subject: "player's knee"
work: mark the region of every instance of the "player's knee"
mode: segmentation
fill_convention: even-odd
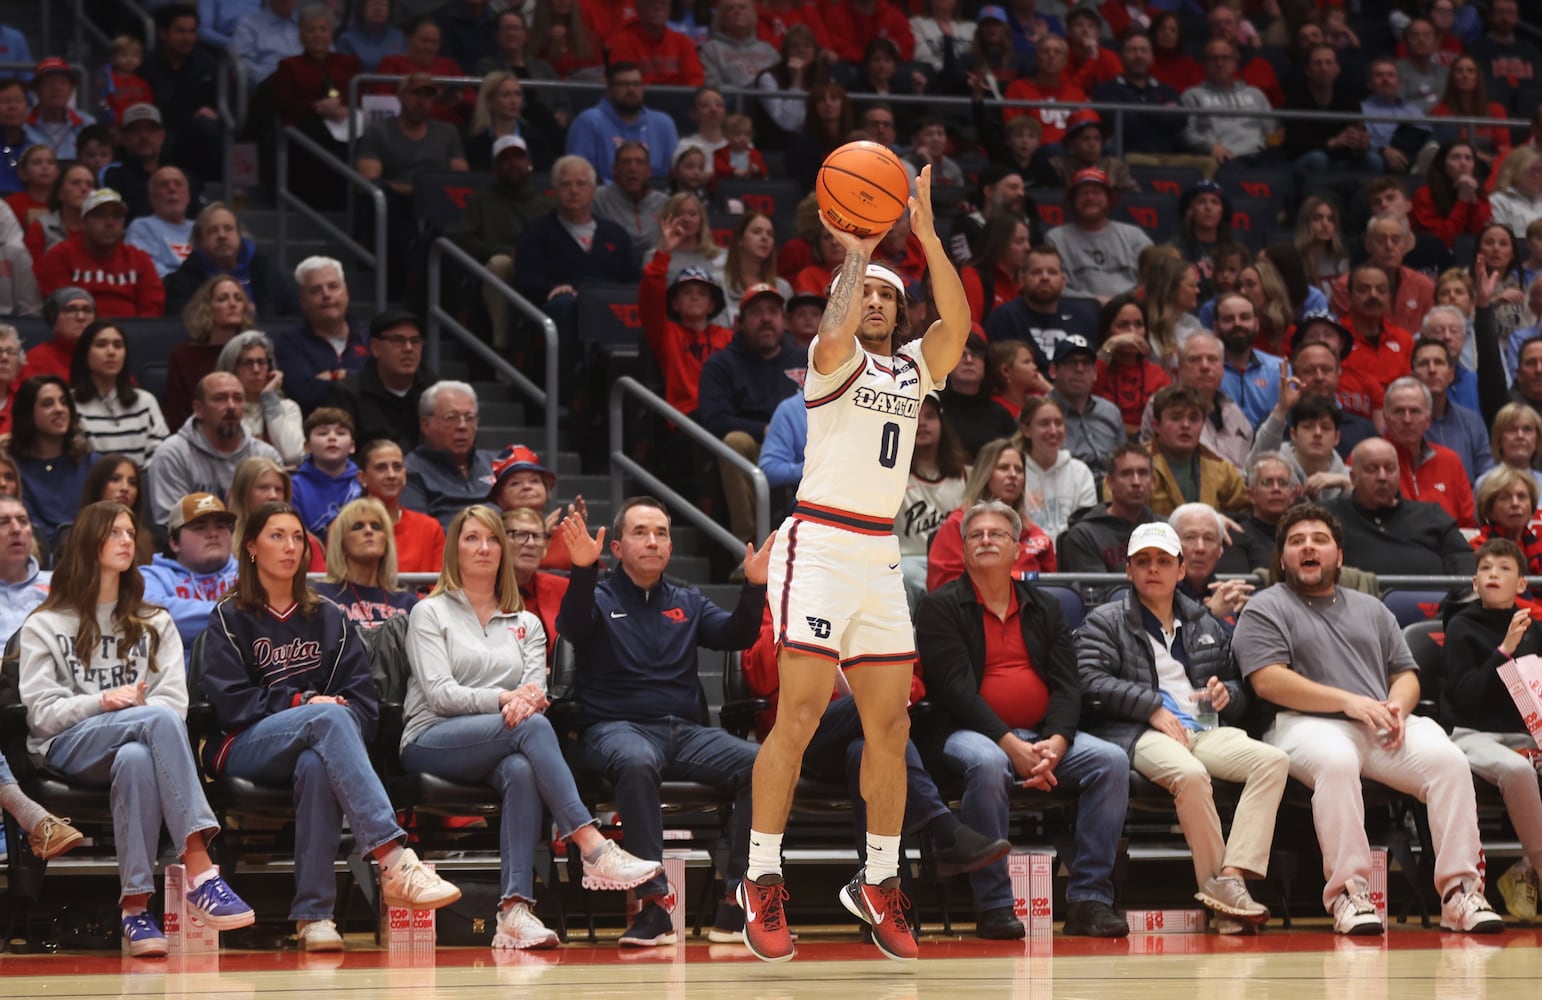
[[[909,739],[910,729],[910,719],[908,711],[902,706],[893,712],[870,713],[863,718],[864,737],[871,744],[876,744],[886,751],[902,753]]]

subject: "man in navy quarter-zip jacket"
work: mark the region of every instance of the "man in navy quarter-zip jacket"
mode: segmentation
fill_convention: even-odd
[[[649,859],[662,858],[663,840],[660,787],[663,780],[700,781],[735,796],[730,844],[724,875],[731,898],[747,866],[752,771],[757,747],[718,728],[704,724],[697,647],[722,650],[748,649],[758,636],[764,606],[770,539],[758,551],[747,545],[744,567],[745,585],[731,614],[693,588],[663,579],[671,555],[670,518],[657,499],[636,496],[622,504],[611,530],[610,552],[619,567],[597,583],[606,529],[591,538],[581,515],[570,515],[560,527],[573,559],[569,585],[557,618],[558,632],[574,644],[577,659],[574,691],[584,729],[581,752],[586,764],[613,782],[630,852]],[[624,946],[652,946],[676,943],[670,915],[662,903],[667,893],[682,891],[661,875],[635,888],[643,909],[619,942]],[[715,941],[738,941],[743,915],[734,903],[722,904],[710,938]]]

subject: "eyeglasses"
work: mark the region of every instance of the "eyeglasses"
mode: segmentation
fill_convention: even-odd
[[[377,532],[384,532],[384,527],[379,521],[354,521],[347,530],[351,533],[361,532],[367,529]]]
[[[977,543],[983,541],[1009,541],[1012,537],[1011,532],[1001,529],[973,531],[966,536],[966,542]]]
[[[271,363],[267,357],[254,357],[237,360],[236,368],[266,368],[271,366]]]
[[[506,533],[507,537],[517,544],[528,544],[545,543],[550,537],[547,532],[524,529],[508,529]]]
[[[16,347],[0,347],[0,359],[7,358],[15,358],[21,356],[21,349]]]
[[[424,342],[424,338],[420,336],[416,337],[411,337],[400,335],[385,336],[383,335],[375,339],[397,348],[410,347],[421,347]]]
[[[1268,489],[1288,489],[1292,484],[1292,480],[1288,477],[1284,478],[1262,478],[1257,481],[1257,486]]]
[[[437,419],[448,425],[476,425],[478,421],[478,415],[474,412],[451,412],[437,415]]]
[[[65,314],[80,315],[94,315],[96,311],[94,306],[83,304],[72,304],[61,307],[60,311]]]

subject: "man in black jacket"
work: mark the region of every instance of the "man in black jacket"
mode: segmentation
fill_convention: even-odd
[[[698,388],[698,422],[752,464],[756,464],[769,422],[778,405],[801,387],[808,363],[808,349],[800,349],[786,333],[783,297],[774,285],[759,283],[749,286],[742,295],[735,338],[726,349],[712,354],[703,362]],[[755,497],[749,477],[728,461],[718,461],[731,531],[742,541],[750,541],[755,531]]]
[[[371,320],[369,344],[371,356],[360,371],[354,372],[332,386],[327,405],[343,409],[353,416],[356,442],[365,443],[378,439],[396,441],[406,453],[417,447],[421,440],[421,423],[417,415],[419,399],[426,388],[437,381],[437,376],[422,364],[424,339],[417,316],[405,309],[393,306]]]
[[[1086,697],[1101,702],[1100,718],[1088,728],[1125,750],[1135,770],[1173,794],[1179,821],[1192,855],[1201,902],[1215,914],[1220,933],[1237,933],[1269,919],[1269,911],[1250,897],[1244,879],[1266,875],[1278,806],[1289,772],[1289,759],[1282,750],[1252,739],[1237,724],[1247,708],[1247,694],[1231,652],[1229,631],[1200,604],[1177,590],[1186,570],[1178,531],[1158,522],[1139,526],[1130,539],[1126,571],[1133,587],[1121,600],[1094,608],[1078,634],[1077,661]],[[1245,784],[1228,840],[1224,839],[1212,792],[1211,776]]]
[[[925,720],[932,731],[929,748],[964,785],[961,820],[990,838],[1007,836],[1012,787],[1050,790],[1061,783],[1079,794],[1075,849],[1068,863],[1066,934],[1118,938],[1128,935],[1128,922],[1114,907],[1112,872],[1129,796],[1128,759],[1117,746],[1076,730],[1082,694],[1069,630],[1055,601],[1039,597],[1030,585],[1012,578],[1012,564],[1022,525],[1018,512],[997,500],[971,506],[962,523],[966,575],[924,597],[916,610],[917,647],[927,690],[936,710]],[[1015,918],[1010,881],[1004,860],[970,874],[980,934],[986,936]]]
[[[1400,494],[1399,459],[1392,443],[1375,437],[1357,444],[1350,457],[1352,492],[1322,505],[1342,522],[1344,564],[1375,574],[1470,575],[1475,569],[1474,555],[1454,519],[1437,504],[1405,499]]]
[[[1127,442],[1116,447],[1108,457],[1109,474],[1105,480],[1111,500],[1072,513],[1067,528],[1057,540],[1057,566],[1062,573],[1117,572],[1124,568],[1128,541],[1136,526],[1159,519],[1148,505],[1153,487],[1153,464],[1150,454],[1139,443]]]

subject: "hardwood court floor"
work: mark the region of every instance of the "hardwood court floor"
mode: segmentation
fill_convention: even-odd
[[[1542,977],[1542,930],[1514,927],[1504,936],[1484,939],[1397,927],[1384,939],[1346,939],[1321,930],[1270,931],[1251,939],[1198,935],[1136,935],[1122,942],[1055,938],[1014,945],[930,936],[923,941],[923,960],[910,968],[880,958],[849,934],[807,934],[793,963],[771,966],[752,959],[738,946],[695,944],[656,950],[620,952],[614,945],[576,945],[550,952],[497,952],[487,949],[444,949],[424,955],[388,954],[355,936],[346,955],[308,956],[292,952],[227,952],[217,956],[137,960],[102,955],[0,956],[0,998],[114,997],[285,1000],[544,998],[555,1000],[626,997],[642,1000],[1034,1000],[1195,999],[1232,1000],[1403,1000],[1409,998],[1480,1000],[1528,996]]]

